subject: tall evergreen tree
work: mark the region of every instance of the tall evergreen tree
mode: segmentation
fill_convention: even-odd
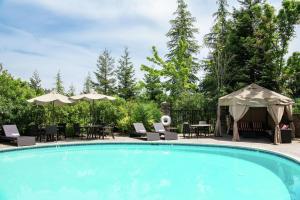
[[[227,88],[229,92],[248,84],[255,82],[263,86],[273,90],[279,90],[278,76],[276,74],[278,69],[274,60],[276,60],[276,56],[274,53],[274,38],[276,38],[276,17],[274,7],[261,0],[243,0],[238,2],[240,2],[241,6],[239,10],[234,10],[232,22],[226,51],[234,57],[229,63],[230,68],[227,70],[227,74],[230,79],[228,79]]]
[[[180,41],[185,41],[187,44],[187,50],[184,56],[187,58],[191,57],[193,62],[192,63],[193,69],[192,67],[192,72],[190,75],[190,79],[195,82],[198,78],[194,75],[198,70],[199,67],[197,57],[200,48],[195,37],[198,31],[194,24],[196,20],[191,14],[185,1],[183,0],[177,0],[178,5],[177,9],[174,13],[175,19],[170,20],[171,27],[167,34],[166,34],[169,39],[167,46],[169,51],[166,56],[169,60],[173,59],[176,55],[180,47]]]
[[[206,61],[204,62],[205,70],[207,74],[206,78],[202,84],[202,87],[206,88],[211,87],[210,90],[212,93],[212,95],[217,97],[221,96],[224,89],[224,85],[228,77],[226,77],[226,71],[229,66],[228,65],[232,55],[228,55],[226,49],[226,45],[228,37],[228,30],[229,26],[228,24],[227,17],[229,13],[227,9],[227,0],[217,0],[218,8],[218,12],[214,13],[215,19],[215,23],[212,28],[211,32],[205,36],[205,43],[210,49],[210,55]]]
[[[67,93],[68,96],[70,97],[75,95],[76,91],[76,89],[74,85],[72,84],[71,84]]]
[[[293,0],[283,0],[283,7],[277,16],[276,15],[274,7],[262,0],[244,0],[240,1],[242,6],[240,10],[235,10],[233,17],[233,27],[230,36],[230,40],[228,46],[228,51],[234,55],[234,59],[230,63],[231,69],[230,74],[231,80],[230,85],[233,87],[237,85],[236,83],[247,84],[255,82],[265,87],[276,91],[280,91],[283,84],[282,81],[282,74],[283,58],[287,52],[288,43],[293,36],[295,25],[299,18],[300,12],[300,4]],[[242,76],[238,74],[243,74]]]
[[[134,97],[135,95],[135,87],[134,68],[132,62],[130,61],[131,57],[130,59],[128,48],[124,48],[124,53],[119,60],[117,72],[118,86],[118,92],[119,96],[125,99],[130,99]]]
[[[150,73],[146,73],[144,77],[144,85],[146,97],[147,100],[153,101],[158,103],[162,103],[161,102],[163,95],[163,90],[160,78],[159,76]]]
[[[30,87],[34,89],[37,93],[41,93],[42,91],[41,80],[40,78],[37,70],[36,69],[33,73],[32,77],[30,79]]]
[[[86,94],[91,93],[91,92],[93,88],[92,79],[90,74],[89,72],[84,82],[83,89],[82,93]]]
[[[94,72],[97,81],[92,83],[97,91],[106,95],[110,95],[114,93],[115,93],[115,82],[114,73],[115,75],[114,66],[114,59],[111,57],[110,53],[106,48],[99,57],[97,63],[97,70],[98,71]]]
[[[64,88],[62,80],[60,71],[58,71],[57,75],[56,73],[55,82],[55,88],[56,92],[60,94],[64,94]]]

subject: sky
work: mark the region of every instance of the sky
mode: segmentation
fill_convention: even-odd
[[[124,48],[128,47],[135,67],[137,80],[143,79],[143,74],[140,70],[140,64],[147,64],[146,56],[151,56],[151,47],[156,46],[161,56],[166,53],[166,43],[169,39],[165,36],[170,27],[169,20],[174,18],[173,13],[176,9],[176,0],[0,0],[0,63],[14,76],[27,80],[32,76],[33,72],[37,70],[42,81],[42,86],[50,89],[54,87],[55,76],[59,70],[63,78],[64,85],[66,89],[72,84],[76,87],[76,92],[80,93],[84,80],[89,72],[93,75],[99,55],[106,47],[117,61],[122,53]],[[209,51],[203,45],[203,36],[208,33],[213,23],[212,15],[217,9],[215,0],[187,0],[190,11],[197,21],[194,25],[200,30],[196,37],[202,47],[198,57],[205,58]],[[299,25],[296,29],[296,36],[291,43],[289,52],[300,51],[300,28]],[[268,0],[276,9],[280,8],[281,0]],[[237,0],[229,0],[229,8],[238,6]]]

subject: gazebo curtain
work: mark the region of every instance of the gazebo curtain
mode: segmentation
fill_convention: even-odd
[[[246,114],[249,109],[249,106],[245,105],[231,105],[233,106],[229,106],[229,111],[234,120],[233,133],[233,141],[239,141],[240,139],[238,129],[237,122]]]
[[[280,129],[279,124],[282,118],[284,111],[285,106],[279,105],[271,105],[267,107],[267,109],[270,115],[275,123],[275,129],[274,140],[274,144],[278,144],[281,143],[281,133]]]
[[[293,120],[293,118],[292,105],[287,105],[285,108],[287,115],[290,125],[290,127],[292,131],[292,137],[295,138],[295,126]]]

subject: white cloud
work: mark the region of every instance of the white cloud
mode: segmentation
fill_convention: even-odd
[[[68,85],[72,82],[79,88],[83,81],[88,71],[92,69],[88,67],[94,66],[96,61],[97,55],[85,48],[60,41],[47,38],[38,38],[27,32],[14,28],[5,26],[5,29],[10,31],[12,34],[0,35],[0,37],[1,51],[0,49],[1,60],[6,68],[13,74],[27,79],[31,76],[33,71],[37,68],[43,81],[43,85],[49,88],[53,86],[55,74],[60,70],[64,77],[66,77],[66,85]],[[0,29],[4,28],[2,25]]]
[[[18,4],[29,4],[41,6],[45,9],[58,13],[62,15],[73,17],[81,17],[94,20],[103,19],[115,19],[120,18],[124,16],[136,16],[145,17],[152,20],[155,19],[159,20],[163,18],[168,18],[173,11],[175,10],[176,6],[176,0],[123,0],[83,0],[36,0],[13,0],[13,3]]]

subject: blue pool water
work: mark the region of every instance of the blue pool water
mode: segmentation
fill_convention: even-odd
[[[0,199],[42,200],[53,199],[57,200],[62,199],[89,199],[122,200],[130,199],[169,200],[184,199],[219,200],[223,199],[234,200],[300,200],[300,164],[288,159],[268,153],[238,149],[208,146],[162,145],[106,144],[104,145],[87,145],[65,146],[46,148],[38,148],[19,151],[4,152],[0,153]]]

